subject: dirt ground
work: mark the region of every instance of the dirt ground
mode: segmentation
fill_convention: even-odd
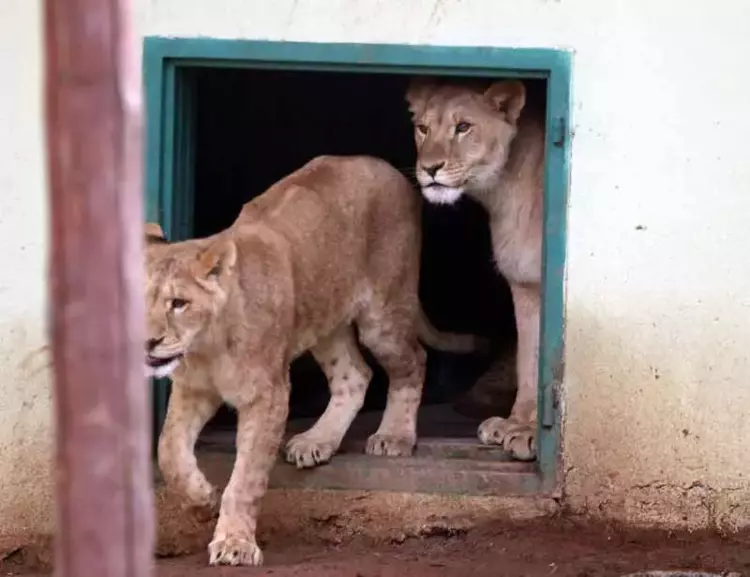
[[[156,492],[157,536],[155,577],[407,577],[614,577],[645,570],[687,570],[713,572],[735,572],[750,577],[750,535],[721,537],[715,533],[672,533],[626,529],[568,515],[556,500],[548,498],[478,497],[449,495],[332,490],[274,489],[266,494],[259,526],[259,542],[266,558],[264,568],[208,568],[206,549],[215,525],[186,515],[181,500],[160,487]],[[13,576],[39,577],[50,574],[51,537],[19,539],[15,534],[5,539],[0,534],[0,577]],[[216,486],[223,486],[231,471],[232,459],[225,456],[200,457],[202,466]]]
[[[157,577],[211,576],[336,577],[464,577],[469,573],[474,577],[547,577],[616,577],[630,572],[659,569],[701,570],[721,573],[731,571],[750,576],[750,538],[727,539],[708,534],[674,535],[657,532],[634,532],[558,519],[542,519],[529,522],[503,522],[467,530],[433,527],[418,535],[378,542],[369,538],[354,537],[338,544],[324,539],[317,543],[291,541],[280,539],[265,544],[266,564],[263,568],[208,568],[204,553],[157,559]],[[19,551],[0,562],[0,575],[20,575],[39,577],[50,573],[36,571],[29,565],[30,557]]]

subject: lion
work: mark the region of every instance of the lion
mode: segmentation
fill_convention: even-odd
[[[172,377],[173,388],[158,445],[158,463],[166,484],[203,515],[215,513],[220,498],[197,466],[194,447],[198,434],[224,401],[238,410],[237,455],[232,475],[221,499],[214,536],[209,546],[210,564],[261,565],[263,556],[255,537],[258,513],[284,433],[290,392],[289,369],[291,361],[309,349],[329,381],[330,402],[312,428],[291,438],[284,449],[286,460],[303,469],[330,461],[363,403],[372,372],[358,349],[357,335],[389,375],[388,401],[378,430],[367,439],[366,452],[371,455],[410,456],[415,448],[417,416],[425,373],[425,353],[418,339],[435,348],[467,353],[487,346],[479,337],[439,332],[423,314],[418,296],[419,266],[421,247],[420,196],[405,177],[383,160],[362,156],[342,157],[320,156],[275,184],[244,207],[231,227],[208,238],[169,243],[155,223],[146,225],[147,376]]]
[[[414,126],[417,153],[416,174],[423,196],[433,204],[453,204],[466,194],[485,207],[489,214],[494,260],[498,270],[508,281],[512,293],[518,338],[516,361],[517,394],[509,418],[491,417],[480,424],[477,435],[484,444],[498,444],[516,460],[534,460],[536,455],[538,354],[540,323],[543,204],[543,186],[545,159],[544,114],[526,113],[526,88],[521,81],[498,81],[489,85],[444,83],[428,79],[416,79],[411,84],[406,95]],[[483,387],[482,381],[503,382],[502,367],[496,363],[475,387]]]

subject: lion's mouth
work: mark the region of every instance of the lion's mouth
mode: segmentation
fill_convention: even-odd
[[[462,195],[464,189],[460,188],[450,187],[436,183],[422,187],[423,196],[430,202],[434,204],[455,204]]]
[[[449,188],[462,189],[466,187],[468,183],[468,179],[466,178],[454,184],[448,184],[437,179],[433,179],[428,183],[422,186],[422,188]]]
[[[147,354],[146,363],[151,367],[156,368],[167,365],[173,361],[181,359],[183,355],[180,353],[172,356],[166,357],[155,357]]]
[[[146,372],[148,377],[163,378],[171,374],[178,365],[183,357],[182,353],[166,357],[155,357],[151,355],[146,355]]]

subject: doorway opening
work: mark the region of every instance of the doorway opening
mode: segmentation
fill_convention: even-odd
[[[158,167],[149,162],[149,213],[159,219],[171,240],[208,236],[231,226],[244,204],[319,154],[367,154],[385,159],[414,181],[415,150],[412,125],[404,96],[412,75],[400,67],[376,69],[351,63],[345,69],[313,62],[292,66],[266,61],[253,65],[251,47],[273,49],[274,43],[239,42],[236,62],[215,59],[216,41],[229,50],[236,41],[146,39],[146,76],[149,112],[162,118],[155,130],[149,125],[149,156],[158,147]],[[500,448],[479,445],[475,431],[484,416],[509,414],[515,393],[512,381],[497,391],[493,408],[470,403],[470,389],[497,357],[514,364],[515,322],[508,284],[494,270],[488,221],[484,208],[465,198],[457,206],[441,207],[424,203],[420,295],[427,316],[441,330],[482,335],[493,344],[488,354],[459,355],[438,352],[427,347],[427,371],[418,427],[419,444],[414,458],[398,460],[364,456],[365,439],[376,429],[385,404],[387,377],[367,350],[362,350],[374,373],[364,406],[331,464],[305,472],[280,463],[271,479],[274,485],[331,488],[365,488],[495,494],[530,492],[553,488],[558,442],[554,395],[544,395],[545,384],[540,381],[540,414],[552,417],[540,420],[539,463],[511,463]],[[292,392],[288,428],[289,435],[308,429],[329,402],[326,378],[309,353],[294,362],[291,369]],[[236,416],[225,406],[206,427],[197,445],[200,451],[233,452]],[[527,107],[537,107],[550,120],[551,73],[535,73],[523,78],[527,91]],[[561,345],[543,337],[540,374],[544,379],[544,363],[558,362]],[[157,385],[156,422],[158,434],[169,385]],[[518,71],[484,70],[487,81],[519,76]],[[561,191],[567,186],[564,162],[552,178],[562,178]],[[170,51],[184,54],[185,45],[194,49],[190,57],[169,58]],[[556,389],[559,372],[548,382],[550,392]],[[455,67],[441,73],[462,76]],[[553,353],[543,350],[558,345]],[[550,290],[548,277],[543,290]]]

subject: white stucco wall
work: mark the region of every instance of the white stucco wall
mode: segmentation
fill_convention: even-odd
[[[244,1],[155,0],[141,5],[145,34],[306,41],[552,47],[574,50],[574,131],[570,198],[566,377],[564,386],[566,490],[569,505],[575,510],[647,522],[700,526],[750,521],[741,504],[749,494],[750,386],[750,268],[745,264],[750,194],[750,168],[746,140],[750,130],[750,82],[743,73],[750,50],[750,3],[737,0],[610,0],[357,0],[277,0],[271,4]]]
[[[0,0],[0,65],[4,78],[0,92],[0,245],[3,249],[0,271],[0,533],[8,529],[19,532],[48,530],[50,518],[52,424],[49,374],[46,369],[47,357],[42,348],[45,344],[46,250],[47,243],[46,176],[44,164],[40,2],[24,0]]]
[[[730,529],[750,521],[750,461],[744,441],[750,437],[750,354],[750,270],[746,265],[746,220],[750,212],[750,174],[746,138],[750,131],[750,80],[743,74],[750,51],[750,3],[737,0],[660,0],[526,0],[276,0],[272,3],[241,0],[136,0],[138,15],[144,34],[309,41],[556,47],[574,50],[574,131],[570,200],[566,377],[564,386],[566,499],[572,510],[641,522]],[[48,378],[29,374],[21,361],[43,342],[44,174],[42,161],[38,0],[1,0],[0,57],[11,77],[0,93],[0,236],[7,256],[0,284],[0,375],[0,469],[8,467],[6,455],[23,455],[30,464],[12,479],[1,469],[0,477],[14,492],[47,491],[39,480],[49,448]],[[18,499],[0,491],[0,519]],[[35,511],[34,498],[25,498],[28,511]]]

